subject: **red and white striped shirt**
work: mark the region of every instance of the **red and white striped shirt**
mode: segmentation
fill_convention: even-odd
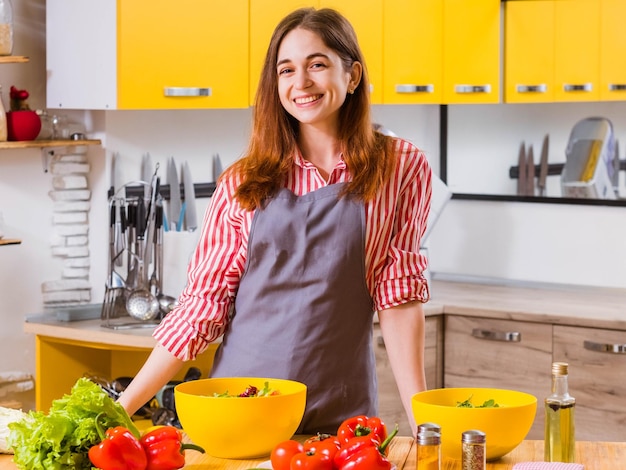
[[[242,274],[245,268],[249,233],[254,212],[243,210],[233,196],[236,188],[236,179],[230,175],[217,186],[205,215],[198,245],[189,264],[187,285],[179,298],[179,306],[164,318],[153,334],[156,340],[178,358],[184,360],[193,359],[224,333]],[[379,190],[375,199],[365,203],[366,229],[365,255],[366,282],[374,302],[373,309],[380,311],[414,300],[425,302],[429,299],[429,290],[423,274],[427,264],[426,257],[419,253],[420,241],[425,231],[431,196],[431,169],[423,152],[406,140],[395,138],[396,169],[389,182]],[[350,181],[350,174],[343,159],[338,163],[326,182],[314,165],[297,155],[284,186],[299,196],[330,184]]]

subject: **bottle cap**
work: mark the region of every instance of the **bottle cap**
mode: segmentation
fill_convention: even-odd
[[[417,428],[417,432],[418,434],[425,431],[433,431],[439,433],[441,433],[441,428],[438,424],[429,422],[428,422],[420,424]]]
[[[484,432],[477,430],[469,430],[462,433],[462,443],[473,443],[477,444],[486,442],[486,435]]]
[[[552,365],[552,375],[557,376],[564,376],[568,375],[568,363],[562,362],[554,362]]]
[[[423,431],[417,434],[417,445],[439,445],[441,442],[440,436],[441,437],[440,433],[433,431]]]

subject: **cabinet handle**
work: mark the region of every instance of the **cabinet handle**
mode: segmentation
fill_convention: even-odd
[[[609,91],[626,91],[626,84],[609,84],[608,89],[609,87]]]
[[[434,93],[434,85],[430,84],[426,85],[400,84],[402,85],[396,85],[395,89],[397,93]]]
[[[489,340],[493,341],[516,342],[521,342],[521,333],[517,332],[506,332],[476,328],[472,329],[472,336],[479,339]]]
[[[583,84],[564,84],[563,88],[565,92],[578,92],[576,91],[591,92],[593,89],[593,85],[590,83],[587,83]]]
[[[618,344],[598,343],[586,340],[584,342],[584,348],[591,351],[599,352],[603,352],[617,354],[626,354],[626,344]]]
[[[211,88],[185,87],[164,87],[164,95],[167,97],[190,97],[207,96],[211,96]]]
[[[455,85],[454,89],[456,93],[468,94],[475,93],[491,93],[491,85],[487,84],[488,85]]]
[[[547,91],[547,85],[543,84],[538,84],[540,85],[517,85],[515,90],[519,93],[546,93]]]

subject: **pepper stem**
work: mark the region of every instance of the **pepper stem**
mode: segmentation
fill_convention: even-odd
[[[100,418],[104,413],[105,412],[101,412],[96,416],[95,420],[95,424],[96,430],[102,442],[105,438],[105,432],[103,428],[101,421],[100,423]]]
[[[181,454],[185,449],[193,450],[197,451],[201,453],[205,453],[205,450],[200,446],[195,444],[189,443],[185,443],[181,444]]]
[[[391,432],[381,444],[378,448],[381,454],[385,455],[387,448],[392,440],[397,434],[399,430],[399,427],[397,423],[396,424],[394,430]]]

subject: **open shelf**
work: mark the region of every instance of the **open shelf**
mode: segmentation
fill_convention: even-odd
[[[0,64],[5,63],[21,63],[28,62],[29,58],[25,56],[16,56],[10,55],[8,56],[0,56]]]
[[[0,142],[0,149],[14,149],[37,148],[60,147],[65,147],[89,145],[100,145],[102,140],[94,139],[90,139],[88,140],[44,140],[22,141],[12,141]]]
[[[17,239],[12,239],[0,238],[0,246],[9,245],[21,244],[21,240]]]

